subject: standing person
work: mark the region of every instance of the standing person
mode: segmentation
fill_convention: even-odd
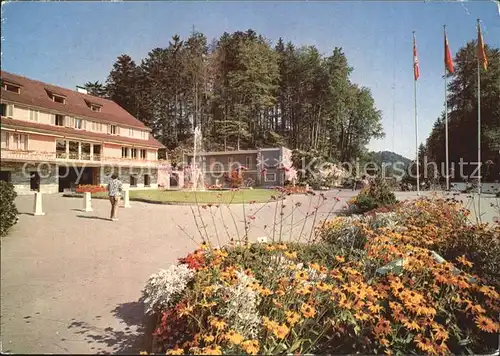
[[[113,222],[118,220],[117,216],[117,212],[118,204],[120,200],[122,189],[122,182],[118,179],[118,175],[114,172],[113,174],[107,188],[109,197],[111,204],[111,209],[110,218]]]
[[[362,184],[363,188],[367,188],[368,187],[370,183],[365,174],[364,176],[363,174],[362,179]]]

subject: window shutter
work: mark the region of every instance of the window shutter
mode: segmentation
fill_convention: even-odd
[[[120,127],[116,126],[116,135],[120,135]]]
[[[7,105],[7,109],[6,116],[9,117],[13,117],[13,111],[14,105],[10,104]]]
[[[55,114],[49,114],[50,116],[50,123],[51,125],[55,125]]]
[[[65,127],[69,127],[73,126],[71,124],[71,117],[69,116],[64,116],[64,125]]]
[[[22,136],[24,140],[24,147],[23,149],[27,151],[29,148],[29,140],[28,135],[24,135]]]
[[[82,129],[85,130],[86,130],[86,125],[87,127],[86,123],[87,125],[87,120],[82,120]]]

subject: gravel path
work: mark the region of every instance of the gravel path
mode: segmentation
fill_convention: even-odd
[[[82,212],[82,199],[64,198],[59,195],[44,195],[43,200],[45,216],[31,216],[34,197],[20,196],[16,202],[20,212],[19,221],[8,236],[2,239],[1,252],[1,348],[3,352],[22,353],[101,353],[130,354],[141,350],[143,337],[141,333],[143,306],[138,301],[144,283],[151,274],[170,265],[193,249],[201,240],[190,206],[159,205],[131,202],[131,209],[119,209],[119,222],[108,221],[109,201],[93,200],[94,212]],[[249,238],[254,242],[258,236],[273,236],[273,220],[281,220],[280,211],[275,209],[276,203],[265,205],[240,205],[194,209],[194,215],[201,215],[214,244],[224,244],[230,236],[242,236],[244,229],[243,217],[248,216],[250,223]],[[289,236],[292,222],[290,215],[293,208],[294,237],[303,229],[307,238],[314,218],[310,217],[303,228],[305,215],[317,205],[318,197],[290,196],[285,202],[282,229],[284,236]],[[327,200],[319,207],[317,220],[331,215],[331,211],[338,211],[354,193],[350,191],[335,192],[326,192]],[[414,193],[399,193],[399,198],[412,197]],[[197,218],[202,234],[206,230]],[[488,221],[496,214],[490,209]],[[216,230],[220,238],[215,238]]]

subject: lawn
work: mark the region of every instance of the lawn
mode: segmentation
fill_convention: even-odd
[[[270,201],[272,196],[279,196],[277,191],[269,189],[260,189],[246,190],[235,191],[207,191],[203,192],[181,191],[151,190],[130,190],[130,200],[149,202],[156,203],[173,204],[177,203],[224,204],[232,203],[236,204],[245,202],[247,203],[253,201],[257,203],[262,203]],[[93,193],[92,198],[107,198],[107,193]],[[80,197],[80,194],[75,195]]]

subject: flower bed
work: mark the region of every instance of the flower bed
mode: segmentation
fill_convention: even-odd
[[[263,354],[308,353],[418,354],[485,353],[496,350],[498,341],[500,301],[497,268],[500,254],[496,255],[500,232],[499,226],[471,226],[466,223],[467,212],[457,202],[421,200],[401,203],[388,212],[374,211],[367,215],[338,218],[320,224],[318,231],[320,241],[313,244],[258,244],[213,249],[207,244],[180,260],[179,264],[152,276],[143,291],[143,298],[149,312],[158,314],[158,323],[155,330],[156,348],[152,351],[170,354]],[[481,265],[486,259],[489,255],[490,264]]]
[[[79,185],[75,190],[76,193],[82,193],[87,192],[94,193],[101,192],[105,192],[107,191],[106,187],[105,187],[98,185]]]

